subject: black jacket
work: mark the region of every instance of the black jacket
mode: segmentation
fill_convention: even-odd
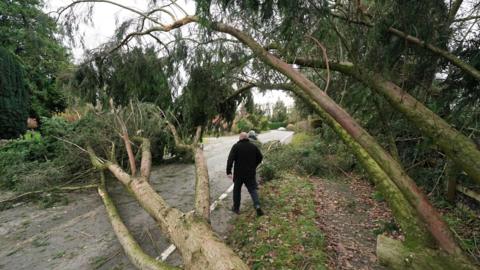
[[[255,179],[256,168],[262,161],[263,157],[259,149],[247,139],[244,139],[237,142],[232,148],[229,154],[227,162],[227,175],[231,174],[233,163],[234,165],[234,175],[233,173],[234,180],[239,179],[246,181]]]

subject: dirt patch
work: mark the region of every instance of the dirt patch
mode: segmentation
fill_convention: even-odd
[[[320,229],[326,236],[326,250],[328,257],[328,265],[330,269],[386,269],[379,265],[375,254],[376,242],[376,234],[386,230],[395,231],[396,227],[392,220],[392,214],[385,202],[380,199],[374,199],[375,195],[373,187],[366,181],[352,177],[341,180],[328,180],[317,178],[311,178],[316,187],[316,193],[317,213],[319,218],[318,223]]]

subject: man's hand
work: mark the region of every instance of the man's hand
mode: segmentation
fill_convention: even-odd
[[[233,181],[233,177],[232,174],[228,174],[227,177]]]

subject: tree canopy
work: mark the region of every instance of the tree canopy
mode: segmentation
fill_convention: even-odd
[[[24,133],[27,127],[27,122],[29,105],[28,92],[25,77],[25,73],[17,58],[5,49],[0,46],[0,127],[1,125],[0,138],[4,139],[15,138]]]
[[[62,92],[57,89],[56,84],[56,79],[59,73],[69,67],[69,58],[67,50],[61,42],[61,32],[55,20],[48,15],[42,10],[43,6],[43,1],[39,0],[16,0],[12,1],[0,1],[0,46],[17,55],[19,60],[25,71],[27,83],[31,99],[29,113],[32,116],[48,116],[53,112],[63,111],[66,106],[66,101]]]

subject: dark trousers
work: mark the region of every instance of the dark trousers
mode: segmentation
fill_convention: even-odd
[[[240,206],[241,196],[241,189],[243,184],[245,184],[250,194],[255,208],[260,208],[260,204],[259,197],[257,191],[258,186],[257,185],[256,179],[252,179],[246,180],[236,179],[234,180],[233,197],[233,206],[234,210],[239,210]]]

